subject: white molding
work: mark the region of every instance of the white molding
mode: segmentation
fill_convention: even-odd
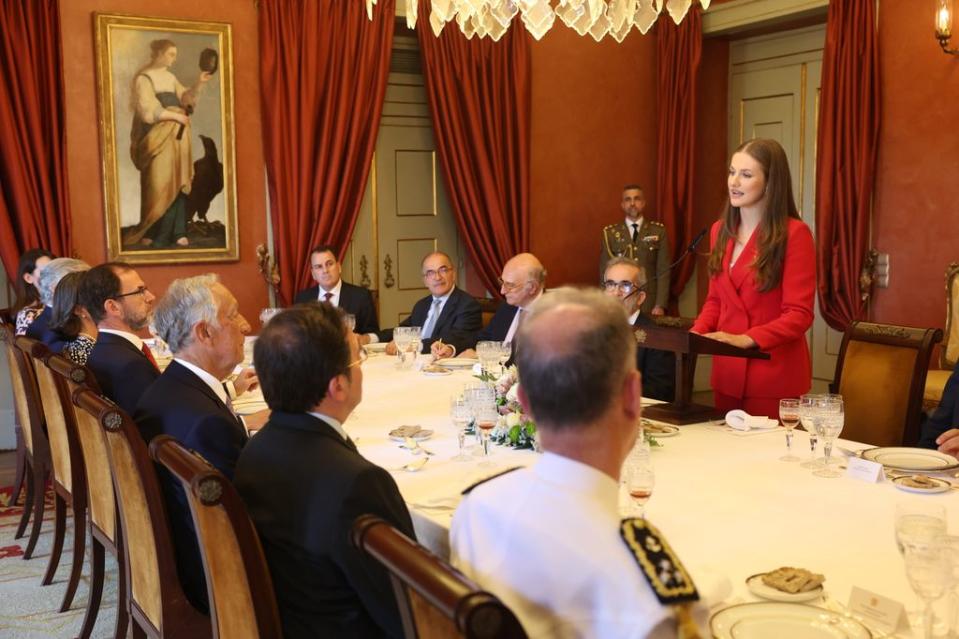
[[[703,13],[702,26],[704,35],[718,35],[760,23],[768,22],[822,12],[828,7],[829,0],[735,0],[731,2],[711,6]]]

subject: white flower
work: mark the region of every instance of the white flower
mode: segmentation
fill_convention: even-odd
[[[514,384],[506,393],[506,397],[507,401],[514,402],[518,402],[518,384]]]
[[[512,428],[519,425],[521,421],[519,413],[511,413],[506,416],[506,424],[507,428]]]

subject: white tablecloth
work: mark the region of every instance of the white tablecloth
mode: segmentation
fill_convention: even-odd
[[[959,491],[933,495],[918,495],[901,492],[889,481],[873,485],[845,477],[837,479],[817,478],[797,464],[777,460],[786,451],[783,431],[738,436],[707,424],[683,426],[678,436],[661,439],[662,447],[653,449],[652,457],[656,475],[655,492],[647,508],[647,517],[659,528],[694,575],[698,570],[725,574],[733,586],[733,600],[755,600],[743,583],[748,576],[783,566],[799,566],[825,575],[827,594],[845,603],[854,584],[916,608],[916,600],[907,582],[894,539],[894,511],[896,503],[908,501],[934,501],[948,507],[950,531],[959,531]],[[411,510],[419,541],[441,555],[448,556],[448,528],[453,515],[450,508],[463,488],[486,476],[513,466],[534,464],[538,454],[493,446],[493,467],[480,467],[481,458],[468,462],[450,461],[458,446],[449,414],[449,398],[474,379],[469,371],[459,370],[447,376],[429,377],[416,370],[395,370],[394,359],[378,354],[364,364],[364,400],[344,426],[364,456],[387,469],[395,469],[415,458],[386,436],[390,430],[407,423],[436,431],[422,446],[435,454],[422,470],[414,473],[396,470],[392,473]],[[794,452],[805,459],[809,455],[806,435],[800,431],[794,436]],[[865,446],[840,440],[837,445],[857,449]]]

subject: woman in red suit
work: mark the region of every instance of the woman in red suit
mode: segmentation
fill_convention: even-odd
[[[787,157],[777,141],[766,139],[754,139],[743,144],[732,156],[728,177],[728,203],[722,216],[711,228],[711,251],[708,263],[710,281],[707,299],[691,331],[743,348],[757,348],[770,354],[770,360],[760,360],[714,356],[711,380],[717,409],[724,411],[740,408],[751,414],[778,418],[778,403],[781,398],[797,397],[809,391],[811,383],[811,364],[805,334],[813,322],[816,279],[814,245],[810,229],[800,220],[793,196]]]

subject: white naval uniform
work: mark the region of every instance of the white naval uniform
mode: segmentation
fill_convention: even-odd
[[[587,465],[547,452],[533,467],[511,472],[474,488],[456,510],[451,529],[452,562],[461,571],[500,598],[515,613],[530,637],[571,638],[575,637],[608,639],[652,637],[676,639],[673,613],[661,605],[619,532],[618,483],[607,475]],[[703,613],[697,610],[697,622]]]

